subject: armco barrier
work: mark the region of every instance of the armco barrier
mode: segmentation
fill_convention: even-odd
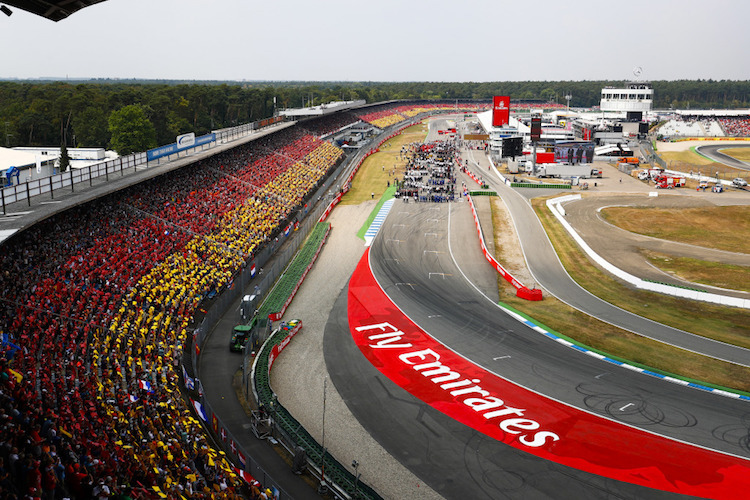
[[[352,474],[339,462],[330,455],[288,411],[278,402],[270,384],[270,370],[276,358],[303,326],[301,322],[291,328],[279,328],[265,341],[253,363],[251,373],[253,393],[259,406],[269,412],[287,448],[293,449],[300,445],[305,451],[308,458],[308,465],[312,465],[317,476],[324,476],[326,484],[334,490],[335,498],[368,499],[377,500],[381,498],[375,491]]]
[[[650,282],[637,277],[613,265],[600,256],[588,245],[565,219],[565,210],[560,204],[581,199],[580,194],[552,198],[546,201],[548,208],[563,226],[569,234],[578,244],[590,258],[611,274],[631,284],[640,289],[678,297],[708,302],[721,305],[750,309],[750,300],[691,289],[687,289],[664,284]]]
[[[530,289],[522,284],[515,278],[496,261],[494,257],[490,254],[485,245],[483,235],[476,210],[471,196],[467,196],[475,222],[482,251],[487,260],[503,278],[516,288],[516,296],[523,299],[533,301],[539,301],[543,299],[542,292],[540,289]]]

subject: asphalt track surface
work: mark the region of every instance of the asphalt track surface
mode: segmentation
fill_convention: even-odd
[[[748,459],[748,404],[659,381],[602,362],[556,344],[508,316],[472,284],[473,279],[481,284],[492,270],[478,253],[469,206],[465,203],[436,205],[396,203],[371,250],[372,269],[383,289],[412,320],[438,340],[480,366],[532,390],[614,421]],[[344,300],[342,293],[326,330],[326,359],[332,379],[358,419],[390,453],[399,458],[431,487],[453,499],[465,494],[471,498],[560,498],[560,490],[571,498],[670,498],[666,493],[600,477],[531,456],[482,435],[433,410],[376,373],[352,344],[343,314]],[[454,210],[449,228],[448,210]]]
[[[750,164],[747,163],[720,152],[724,149],[743,148],[749,148],[750,145],[741,143],[733,144],[724,143],[720,145],[708,145],[698,146],[695,148],[700,154],[725,165],[746,171],[750,170]]]
[[[594,317],[618,327],[658,341],[707,356],[745,366],[750,366],[750,352],[746,349],[716,341],[658,323],[619,308],[593,295],[581,287],[568,275],[553,248],[529,201],[530,197],[539,196],[538,190],[531,188],[514,189],[505,185],[496,175],[487,175],[484,180],[503,198],[509,210],[519,237],[529,270],[536,281],[547,292],[569,305]],[[554,192],[545,192],[548,196]],[[564,194],[570,194],[569,190]]]

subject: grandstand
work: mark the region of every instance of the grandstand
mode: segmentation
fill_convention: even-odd
[[[30,477],[46,477],[44,495],[89,498],[96,487],[136,498],[235,498],[244,487],[230,463],[207,441],[202,425],[179,392],[179,363],[199,306],[228,286],[237,272],[291,220],[313,190],[343,157],[343,151],[301,130],[290,129],[251,142],[95,202],[58,215],[12,237],[3,244],[0,312],[4,357],[0,359],[3,414],[12,418],[0,431],[0,440],[16,449],[18,457],[9,464],[11,482],[2,488],[22,496],[43,488]]]
[[[675,117],[670,119],[659,128],[658,134],[665,138],[688,138],[693,137],[697,138],[722,137],[750,137],[750,111],[737,111],[733,110],[715,111],[695,111],[682,111]]]

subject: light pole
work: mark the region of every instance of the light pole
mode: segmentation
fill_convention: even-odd
[[[323,494],[327,493],[328,489],[327,485],[325,481],[325,457],[326,453],[325,442],[325,423],[326,403],[327,381],[327,377],[324,377],[323,392],[323,404],[322,409],[323,413],[322,418],[322,438],[321,445],[323,449],[322,455],[321,472],[321,480],[320,484],[318,488],[318,493]]]
[[[358,493],[358,481],[360,476],[358,472],[358,469],[359,463],[356,459],[352,461],[352,466],[354,469],[355,480],[354,487],[354,497],[356,500]]]

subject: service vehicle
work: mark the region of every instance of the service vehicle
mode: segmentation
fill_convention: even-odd
[[[677,187],[681,187],[685,185],[686,181],[686,177],[679,177],[667,175],[660,175],[654,178],[657,189],[671,189]]]
[[[748,184],[746,180],[742,178],[738,177],[739,178],[734,178],[732,181],[733,186],[742,188],[747,187]]]
[[[640,161],[638,157],[634,156],[623,156],[625,157],[620,157],[617,162],[619,163],[623,163],[635,165],[640,165]]]
[[[250,338],[253,328],[251,325],[236,325],[233,329],[230,341],[230,352],[244,352],[247,343]]]

